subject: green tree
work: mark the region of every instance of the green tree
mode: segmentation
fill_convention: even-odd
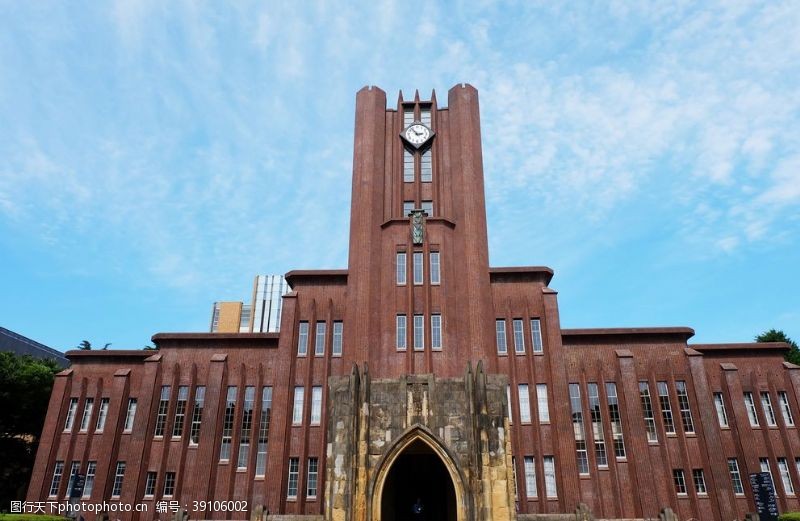
[[[84,350],[91,350],[92,348],[91,342],[87,340],[83,340],[77,347],[77,349]]]
[[[755,337],[755,342],[784,342],[790,345],[790,349],[785,356],[786,360],[797,365],[800,365],[800,349],[797,343],[789,337],[781,330],[772,329],[766,331]]]

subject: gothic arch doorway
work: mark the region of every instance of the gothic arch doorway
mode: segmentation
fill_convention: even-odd
[[[383,464],[376,478],[372,504],[372,517],[374,521],[462,521],[466,520],[465,511],[464,492],[460,475],[454,462],[444,447],[428,433],[419,428],[405,435],[386,456]]]

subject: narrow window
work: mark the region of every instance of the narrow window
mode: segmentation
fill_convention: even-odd
[[[442,349],[442,323],[440,314],[431,314],[431,346],[432,350],[438,351]]]
[[[413,281],[414,285],[419,285],[423,284],[424,279],[423,258],[423,252],[413,252]]]
[[[406,350],[407,344],[407,319],[406,315],[396,315],[396,346],[398,350]]]
[[[687,489],[685,481],[684,471],[681,469],[673,469],[673,475],[676,492],[679,495],[687,495]]]
[[[420,122],[424,124],[426,126],[430,128],[431,126],[431,109],[429,108],[421,108],[420,111]]]
[[[114,498],[118,498],[121,494],[123,483],[126,467],[126,463],[123,461],[118,461],[116,464],[115,475],[113,483],[111,496]]]
[[[108,398],[102,398],[100,404],[96,425],[95,432],[99,433],[103,431],[106,422],[108,411],[110,399]]]
[[[530,410],[530,402],[528,384],[518,384],[518,395],[520,407],[520,423],[530,423],[531,419]]]
[[[321,421],[322,407],[322,386],[313,386],[312,389],[311,417],[310,421],[311,425],[320,425]]]
[[[404,107],[404,112],[403,116],[404,128],[410,126],[415,121],[414,108],[414,104],[410,104]]]
[[[714,401],[718,420],[720,427],[726,428],[729,427],[729,424],[724,402],[723,394],[720,392],[714,392]]]
[[[246,386],[245,390],[241,426],[237,468],[240,469],[246,469],[249,461],[250,443],[254,410],[255,390],[255,386]]]
[[[298,356],[306,356],[307,352],[308,344],[309,325],[307,321],[302,321],[299,323],[298,342]]]
[[[343,336],[343,321],[333,321],[333,335],[332,356],[342,356]]]
[[[250,321],[252,313],[251,305],[247,304],[243,304],[241,309],[240,318],[240,324],[239,333],[250,332]]]
[[[785,494],[790,495],[794,495],[794,487],[791,479],[788,462],[786,458],[777,458],[777,461],[782,482]]]
[[[422,201],[421,204],[421,209],[426,213],[428,217],[432,217],[434,215],[433,202],[431,201]]]
[[[526,497],[531,498],[536,498],[537,496],[535,461],[532,456],[525,456],[524,459],[525,481]]]
[[[170,386],[162,386],[161,388],[160,399],[157,414],[154,436],[159,437],[163,437],[166,423],[167,412],[169,405],[170,392],[171,388]]]
[[[257,446],[256,466],[255,473],[256,476],[264,476],[266,468],[269,428],[271,416],[272,390],[271,386],[264,386],[262,390],[261,413],[259,425],[259,430]]]
[[[414,315],[414,350],[424,350],[424,315]]]
[[[430,283],[436,285],[440,284],[440,261],[439,252],[430,252]]]
[[[69,404],[64,429],[64,431],[71,431],[73,427],[78,404],[78,398],[71,398]]]
[[[65,498],[70,498],[72,490],[77,474],[78,475],[80,468],[80,461],[72,461],[70,468],[68,482],[65,494]]]
[[[679,408],[681,414],[682,424],[685,433],[694,433],[694,427],[690,407],[686,385],[685,381],[675,381]]]
[[[520,354],[525,352],[524,338],[523,329],[523,323],[522,319],[513,319],[513,329],[514,343],[515,353]]]
[[[146,497],[153,497],[155,493],[156,484],[157,480],[157,472],[152,471],[148,471],[146,475],[146,481],[144,495]]]
[[[657,435],[653,408],[649,388],[649,384],[645,381],[640,381],[639,383],[640,397],[647,433],[648,442],[657,442]]]
[[[769,392],[760,392],[762,406],[767,422],[768,426],[777,426],[776,418],[773,409]]]
[[[421,182],[432,182],[432,158],[431,149],[429,148],[421,153]]]
[[[543,345],[542,340],[540,319],[536,318],[531,320],[531,333],[533,345],[533,353],[543,353]]]
[[[80,432],[87,432],[89,426],[94,404],[94,398],[86,398],[82,417],[79,429]]]
[[[550,422],[549,407],[547,385],[545,384],[537,384],[536,387],[538,411],[539,420],[540,424],[546,424]]]
[[[765,472],[769,474],[769,477],[775,491],[775,495],[777,496],[777,488],[775,487],[775,483],[772,475],[770,466],[768,458],[759,458],[761,472]]]
[[[316,322],[315,347],[315,356],[320,356],[324,355],[325,340],[326,332],[326,322],[321,321]]]
[[[554,460],[554,456],[544,456],[543,460],[544,468],[545,488],[546,496],[549,498],[557,498],[556,477],[556,473]]]
[[[64,468],[64,461],[56,461],[50,487],[49,494],[50,497],[54,497],[58,495],[58,490],[59,490]]]
[[[406,252],[398,252],[396,255],[396,281],[397,285],[406,285],[406,276],[407,272],[406,261]]]
[[[136,414],[137,406],[137,398],[129,398],[128,404],[124,426],[124,432],[131,432],[134,424]]]
[[[414,201],[404,201],[403,204],[403,215],[404,217],[408,217],[414,209],[415,205]]]
[[[496,319],[496,333],[497,349],[499,354],[506,354],[507,352],[506,334],[505,325],[505,320],[501,319]]]
[[[611,430],[615,454],[616,459],[624,459],[626,456],[621,419],[616,383],[612,382],[606,382],[606,390],[608,405],[609,417],[611,424]]]
[[[405,148],[404,147],[403,154],[403,174],[404,182],[413,182],[415,178],[415,173],[414,156],[412,152]]]
[[[172,497],[174,493],[175,485],[175,472],[166,472],[165,477],[163,497]]]
[[[237,395],[237,386],[227,386],[226,403],[224,414],[220,455],[220,461],[227,461],[230,459],[235,412],[235,408]]]
[[[794,426],[794,422],[793,417],[790,406],[788,395],[786,391],[779,391],[779,400],[782,413],[786,426]]]
[[[592,426],[592,430],[595,448],[595,455],[598,467],[607,467],[608,463],[607,456],[602,419],[599,395],[599,388],[597,383],[588,383],[587,387],[589,403],[589,409]]]
[[[85,499],[91,498],[92,493],[96,474],[96,467],[97,469],[96,461],[89,461],[87,464],[87,469],[85,477],[85,482],[83,491],[82,498]]]
[[[759,421],[757,415],[752,392],[744,392],[744,399],[747,411],[750,424],[753,427],[759,427]]]
[[[589,473],[588,459],[584,427],[579,384],[572,382],[569,386],[570,403],[571,407],[573,425],[579,474],[585,475]]]
[[[192,422],[190,434],[190,444],[197,445],[199,442],[199,437],[203,414],[205,391],[205,386],[197,386],[195,392],[195,396],[192,417]]]
[[[673,434],[676,432],[668,392],[668,387],[666,382],[660,381],[662,382],[657,382],[657,386],[664,427],[667,434]]]
[[[187,405],[189,386],[179,386],[178,391],[172,437],[177,438],[182,437],[185,420]]]
[[[294,399],[293,408],[292,425],[298,425],[302,424],[303,411],[304,403],[304,387],[300,386],[295,386],[294,391]]]
[[[511,424],[513,419],[512,410],[511,388],[510,384],[507,384],[506,388],[507,392],[507,405],[508,403],[507,414],[509,424]]]
[[[296,499],[297,495],[298,488],[299,468],[299,458],[294,457],[289,459],[289,469],[288,478],[287,497],[290,499]]]
[[[737,495],[744,495],[744,490],[738,465],[738,462],[736,458],[728,458],[728,465],[729,473],[731,478],[733,491]]]
[[[306,494],[308,498],[316,498],[317,494],[318,470],[318,458],[314,457],[308,458],[307,479],[307,494]]]
[[[703,469],[693,469],[693,478],[695,489],[698,495],[706,495],[707,493],[705,482]]]

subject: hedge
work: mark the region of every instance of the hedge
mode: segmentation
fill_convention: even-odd
[[[785,513],[779,516],[779,521],[800,521],[800,512],[788,512],[790,513]]]

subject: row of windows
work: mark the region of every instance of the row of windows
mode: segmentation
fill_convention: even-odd
[[[412,343],[414,351],[423,351],[425,348],[425,316],[422,314],[416,314],[412,316],[413,321],[412,328]],[[408,339],[409,329],[407,321],[407,315],[399,313],[396,317],[396,348],[400,351],[406,351],[408,344]],[[432,314],[430,317],[430,334],[431,350],[438,351],[442,349],[442,318],[440,314]]]
[[[414,182],[416,178],[415,159],[415,153],[404,146],[403,155],[403,178],[404,182],[409,183]],[[432,158],[431,149],[428,148],[420,153],[420,182],[432,182]]]
[[[172,497],[175,491],[176,477],[175,472],[165,472],[164,481],[162,491],[162,497]],[[158,473],[154,471],[148,471],[146,477],[144,496],[146,498],[151,498],[155,496]]]
[[[423,252],[412,252],[412,280],[414,285],[422,285],[424,282],[424,275],[425,269]],[[408,274],[407,252],[398,252],[396,255],[396,281],[397,285],[406,285]],[[437,285],[441,282],[440,256],[439,252],[429,252],[428,271],[430,275],[430,284]]]
[[[177,391],[176,404],[174,412],[174,419],[170,433],[172,438],[181,438],[186,430],[188,408],[189,386],[179,386]],[[196,386],[191,416],[188,421],[189,443],[195,445],[199,443],[200,428],[202,420],[205,398],[205,386]],[[161,387],[154,432],[155,437],[160,438],[166,435],[167,416],[171,397],[171,386],[165,385]],[[129,409],[133,406],[133,414],[135,414],[136,402],[129,404]],[[126,418],[126,425],[129,423]],[[131,417],[131,427],[133,419]]]
[[[423,200],[420,204],[419,208],[423,210],[427,215],[429,217],[433,216],[434,214],[433,202],[429,200]],[[403,201],[403,217],[408,217],[413,210],[416,209],[416,205],[415,201]]]
[[[534,499],[538,497],[537,484],[537,478],[535,460],[534,456],[524,456],[523,460],[524,468],[524,477],[525,497],[529,499]],[[544,474],[544,491],[545,495],[548,499],[557,498],[556,474],[554,456],[544,456],[542,459]],[[512,456],[512,465],[515,481],[517,488],[515,491],[515,499],[519,498],[519,482],[516,475],[516,458]]]
[[[263,386],[260,395],[260,415],[258,425],[253,424],[256,410],[256,386],[245,386],[243,399],[239,433],[237,459],[237,470],[246,470],[251,459],[251,447],[255,443],[255,476],[264,476],[266,469],[269,429],[271,417],[272,401],[272,386]],[[219,462],[224,463],[230,461],[234,445],[233,436],[238,394],[239,389],[235,386],[228,386],[226,391],[225,406],[222,424],[222,431]]]
[[[767,390],[760,392],[760,401],[764,417],[769,427],[777,427],[777,416],[774,409],[770,393]],[[785,427],[794,427],[795,423],[792,414],[788,395],[786,391],[778,391],[778,401]],[[744,392],[743,397],[748,416],[751,427],[759,427],[760,425],[755,403],[753,392]],[[713,394],[720,427],[729,427],[722,393],[718,392]]]
[[[692,469],[692,476],[695,492],[699,495],[707,495],[707,491],[703,469]],[[673,469],[673,479],[677,495],[685,495],[688,493],[688,489],[683,469]]]
[[[512,335],[514,346],[514,350],[516,354],[525,354],[525,338],[523,320],[515,318],[512,322]],[[532,348],[533,353],[543,353],[543,346],[541,330],[541,323],[539,318],[534,318],[530,320],[530,337],[533,345]],[[506,319],[496,319],[496,337],[497,349],[499,354],[507,354],[508,350],[506,323]]]
[[[94,433],[102,433],[105,427],[110,400],[108,397],[102,397],[100,403],[94,429]],[[94,398],[86,398],[80,423],[79,432],[88,432],[94,408]],[[78,404],[78,398],[74,397],[70,399],[70,401],[65,422],[64,431],[71,432],[74,427]]]
[[[795,495],[795,488],[791,478],[789,460],[783,456],[776,459],[783,489],[783,492],[787,495]],[[733,490],[736,495],[744,495],[745,492],[740,473],[738,462],[736,458],[728,458],[728,468],[732,484]],[[769,458],[763,457],[759,459],[760,471],[768,473],[773,484],[773,489],[777,492],[770,465]],[[795,459],[795,469],[800,476],[800,456]],[[676,489],[681,493],[676,480]]]
[[[654,443],[658,441],[654,411],[649,384],[647,381],[639,381],[639,387],[641,404],[646,427],[648,442]],[[669,393],[668,383],[664,381],[657,381],[658,400],[665,432],[669,435],[676,434],[675,423]],[[691,434],[695,432],[685,381],[675,381],[675,387],[678,399],[678,406],[684,433]]]
[[[316,499],[318,490],[319,461],[317,457],[309,457],[307,461],[306,488],[306,498],[311,499]],[[288,467],[288,476],[287,499],[296,499],[298,496],[300,465],[299,457],[290,457]]]
[[[595,458],[598,468],[608,468],[608,459],[604,426],[600,400],[600,386],[594,382],[589,382],[586,387],[589,406],[589,419],[591,423],[593,444]],[[576,452],[579,474],[589,474],[588,452],[580,387],[578,383],[569,383],[569,391],[571,412],[576,448]],[[611,430],[612,443],[615,457],[619,460],[624,459],[626,455],[616,382],[605,382],[605,389],[608,414]]]
[[[536,394],[538,419],[540,424],[548,424],[550,421],[548,397],[547,384],[536,384]],[[519,421],[524,424],[531,422],[531,413],[529,387],[528,384],[519,384],[517,393],[520,413]],[[507,385],[507,398],[509,406],[508,415],[509,423],[513,423],[513,417],[511,403],[511,386]]]
[[[315,321],[314,348],[314,356],[324,356],[325,352],[327,325],[326,321]],[[297,356],[306,356],[308,351],[309,339],[309,321],[302,321],[299,323]],[[332,356],[341,356],[343,347],[343,321],[333,321]]]
[[[322,406],[322,386],[312,386],[311,391],[311,407],[309,424],[313,426],[317,426],[321,424]],[[294,386],[294,396],[292,416],[292,425],[302,425],[304,413],[305,391],[305,387],[301,386]]]
[[[409,104],[404,107],[403,119],[404,129],[415,122],[414,104]],[[420,117],[419,121],[430,128],[432,120],[431,117],[431,108],[427,105],[420,105]]]

